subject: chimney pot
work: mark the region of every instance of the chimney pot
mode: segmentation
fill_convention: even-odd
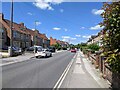
[[[21,21],[20,26],[24,27],[24,22],[23,24]]]
[[[2,13],[0,13],[0,18],[3,19],[4,19],[4,14]]]

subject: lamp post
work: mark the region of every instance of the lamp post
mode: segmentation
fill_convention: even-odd
[[[33,45],[37,45],[37,32],[35,32],[35,44]],[[35,31],[38,29],[36,28],[38,20],[35,20]]]
[[[35,21],[35,41],[34,46],[37,45],[37,40],[36,29],[36,22],[38,21]]]
[[[10,46],[9,51],[10,49],[10,56],[13,56],[13,49],[12,51],[13,43],[13,29],[12,31],[13,27],[13,0],[11,2],[11,6],[10,10],[11,10],[10,16],[11,20],[10,25]]]

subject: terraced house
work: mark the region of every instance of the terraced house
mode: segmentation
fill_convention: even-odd
[[[54,45],[58,43],[59,44],[63,47],[68,47],[70,45],[68,44],[70,43],[59,40],[57,40],[51,37],[50,38],[50,45]]]
[[[1,22],[0,23],[0,51],[2,49],[6,49],[7,47],[7,31],[5,27],[3,26]]]
[[[40,34],[38,30],[34,30],[34,31],[30,29],[27,29],[27,32],[29,32],[31,36],[31,46],[32,46],[36,45],[41,46],[42,42],[42,38],[40,38],[39,34]]]
[[[13,28],[12,26],[13,34],[13,38],[12,36],[13,42],[13,46],[19,47],[22,48],[30,47],[31,40],[30,33],[25,31],[28,29],[24,26],[24,23],[16,24],[18,23],[13,22]],[[7,44],[5,45],[10,46],[10,38],[11,40],[10,32],[10,21],[6,19],[4,19],[4,15],[2,13],[1,15],[2,21],[1,19],[0,23],[1,21],[3,28],[4,26],[7,32],[7,38],[8,36],[7,40]]]
[[[93,44],[93,43],[98,45],[101,46],[102,44],[102,40],[103,36],[102,31],[100,32],[96,35],[90,36],[92,37],[88,39],[90,40],[87,41],[88,46],[89,44]]]
[[[45,49],[46,48],[50,46],[50,41],[46,36],[45,34],[40,34],[41,39],[42,37],[42,43],[43,41],[42,45]]]
[[[45,34],[38,33],[40,32],[37,30],[32,30],[28,28],[23,24],[25,23],[18,23],[20,24],[13,22],[13,29],[12,27],[13,33],[13,38],[12,36],[13,42],[13,46],[23,48],[27,48],[35,45],[42,46],[45,48],[49,47],[50,45],[50,41],[46,36]],[[4,45],[4,48],[10,46],[10,41],[11,37],[10,32],[10,21],[6,19],[4,19],[4,15],[2,14],[0,14],[0,20],[1,18],[0,23],[1,25],[0,30],[2,35],[1,35],[0,39],[1,43],[0,47],[3,48]]]
[[[46,48],[50,46],[50,40],[47,38],[45,34],[38,33],[40,32],[37,30],[33,30],[27,29],[28,33],[29,32],[31,36],[31,46],[38,45],[36,46],[41,46],[45,48]]]

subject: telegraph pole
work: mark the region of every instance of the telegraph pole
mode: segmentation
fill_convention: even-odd
[[[37,45],[37,36],[35,31],[35,43],[34,45]],[[35,21],[35,29],[36,31],[36,22],[38,21]]]
[[[12,51],[13,43],[13,29],[12,31],[13,27],[13,0],[11,2],[11,6],[10,11],[11,9],[10,18],[11,18],[10,25],[10,56],[13,56],[13,49]]]

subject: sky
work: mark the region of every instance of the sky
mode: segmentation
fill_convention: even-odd
[[[36,2],[14,2],[14,22],[19,23],[24,22],[24,23],[26,27],[34,30],[35,28],[35,22],[36,24],[36,29],[39,30],[40,33],[42,33],[46,34],[48,38],[50,37],[57,38],[55,39],[66,41],[73,44],[77,44],[82,42],[86,42],[90,37],[91,35],[95,35],[104,27],[100,27],[98,24],[103,20],[100,15],[100,14],[105,11],[101,10],[103,3],[101,2],[63,2],[60,0],[59,0],[55,2],[45,2],[42,0],[36,0]],[[10,2],[2,2],[2,13],[4,14],[4,18],[10,20]]]

